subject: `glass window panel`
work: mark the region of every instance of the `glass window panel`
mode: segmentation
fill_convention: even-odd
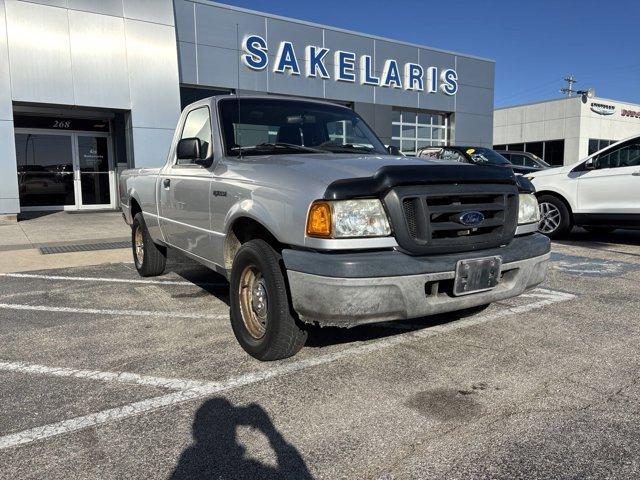
[[[208,156],[211,143],[211,127],[208,107],[204,107],[191,111],[186,118],[181,138],[199,138],[201,145],[201,158],[203,159]],[[238,134],[238,129],[236,129],[236,134]],[[268,136],[268,132],[264,133]],[[190,163],[190,161],[185,162]]]
[[[394,146],[400,148],[400,140],[396,139],[391,139],[390,144],[392,146]]]
[[[446,133],[446,129],[444,128],[433,128],[432,131],[432,138],[435,140],[440,141],[444,141],[445,139]]]
[[[506,150],[506,145],[504,144],[500,145],[494,145],[493,148],[495,150]]]
[[[588,146],[588,155],[590,155],[596,152],[600,149],[599,146],[599,140],[597,139],[589,139]]]
[[[417,137],[423,139],[430,139],[431,137],[431,127],[421,126],[419,126],[417,132]]]
[[[418,117],[417,119],[419,124],[424,124],[428,125],[431,124],[431,115],[426,113],[418,113]]]
[[[419,149],[425,147],[430,146],[431,142],[428,140],[417,140],[417,148]]]
[[[433,115],[433,124],[436,125],[444,126],[445,124],[445,116],[443,115]]]
[[[415,124],[416,122],[416,114],[417,113],[408,111],[404,110],[406,111],[402,111],[402,123],[408,124],[406,123]]]
[[[394,110],[396,109],[392,110],[392,121],[395,122],[400,122],[401,120],[401,114],[400,110]]]
[[[416,127],[413,125],[409,125],[403,124],[402,127],[402,137],[405,138],[415,138],[416,132]]]
[[[400,125],[392,125],[392,136],[395,137],[399,137],[400,135]]]
[[[526,149],[525,151],[533,154],[541,158],[542,158],[543,154],[543,142],[532,142],[526,144]]]
[[[564,165],[564,140],[545,141],[545,153],[544,160],[551,165]]]
[[[513,151],[525,151],[524,144],[525,143],[520,143],[516,144],[509,144],[508,146],[508,150]]]
[[[415,152],[416,148],[416,144],[415,140],[405,140],[403,139],[401,143],[401,148],[402,152],[406,153]]]
[[[71,142],[71,135],[15,134],[19,193],[21,206],[59,206],[75,204],[73,161]]]

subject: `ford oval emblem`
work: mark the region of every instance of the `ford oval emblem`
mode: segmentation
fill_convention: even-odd
[[[460,224],[467,226],[476,226],[483,222],[485,218],[484,214],[478,211],[467,211],[459,215],[457,219]]]

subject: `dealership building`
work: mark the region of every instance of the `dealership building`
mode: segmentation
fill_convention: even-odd
[[[536,155],[553,165],[562,165],[571,164],[615,142],[634,135],[640,135],[640,105],[593,97],[574,96],[560,99],[496,109],[494,113],[493,142],[495,150],[527,151]]]
[[[383,140],[409,154],[426,145],[469,144],[488,146],[492,144],[494,61],[228,6],[203,0],[0,0],[0,216],[9,218],[27,210],[117,209],[117,175],[124,168],[160,166],[164,163],[181,108],[197,99],[220,94],[276,94],[333,101],[356,110],[374,129]]]

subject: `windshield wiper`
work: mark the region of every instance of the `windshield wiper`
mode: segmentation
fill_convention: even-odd
[[[334,145],[328,145],[322,148],[323,150],[332,152],[333,153],[351,153],[355,152],[362,153],[367,153],[376,152],[374,148],[362,146],[358,146],[351,144],[344,144],[340,145],[336,144]]]
[[[313,148],[300,145],[287,143],[283,142],[278,142],[274,143],[262,143],[254,146],[255,149],[276,148],[286,149],[299,151],[320,153],[324,153],[324,151]]]
[[[281,142],[274,143],[263,143],[251,146],[243,146],[231,147],[229,150],[233,152],[241,152],[246,155],[259,155],[269,151],[273,152],[274,151],[283,150],[296,151],[310,153],[327,153],[324,151],[309,147]]]

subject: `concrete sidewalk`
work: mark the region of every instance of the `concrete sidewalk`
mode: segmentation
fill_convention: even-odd
[[[63,267],[94,265],[104,263],[131,261],[130,248],[42,255],[39,248],[44,247],[110,243],[130,240],[130,230],[123,220],[119,212],[109,212],[43,212],[28,214],[21,214],[18,222],[0,223],[0,273]]]

